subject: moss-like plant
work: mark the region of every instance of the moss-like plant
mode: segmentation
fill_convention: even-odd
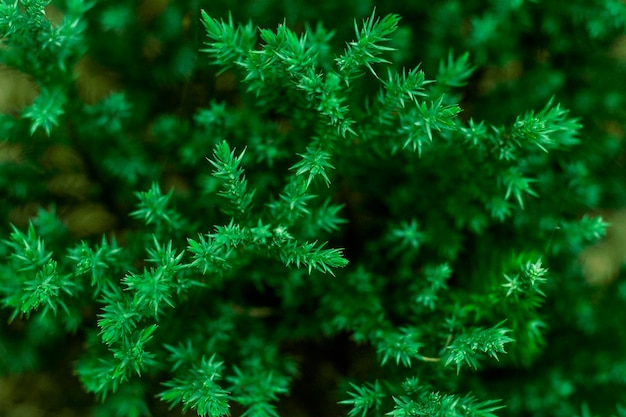
[[[334,32],[324,25],[280,23],[275,29],[260,29],[200,8],[192,1],[158,10],[146,3],[136,10],[127,4],[66,0],[53,9],[46,0],[21,0],[0,5],[0,62],[33,98],[16,100],[0,119],[0,211],[7,221],[1,228],[0,299],[6,324],[0,330],[0,370],[15,373],[47,366],[51,353],[81,346],[71,360],[82,387],[98,400],[97,415],[137,416],[157,413],[159,401],[205,416],[240,415],[250,417],[290,415],[289,400],[316,415],[342,412],[350,416],[418,416],[591,415],[587,403],[612,413],[626,379],[620,310],[611,311],[625,293],[603,294],[603,305],[594,306],[577,262],[581,250],[604,235],[607,224],[592,211],[618,202],[623,186],[597,174],[605,156],[622,148],[609,136],[592,146],[579,117],[558,104],[567,73],[542,65],[528,69],[540,85],[531,90],[527,79],[488,68],[494,54],[503,63],[525,58],[514,54],[573,56],[566,28],[594,7],[575,0],[561,9],[519,1],[497,1],[480,15],[477,2],[398,6],[410,17],[425,16],[462,25],[456,29],[432,23],[430,43],[420,44],[397,14],[374,13],[354,22],[354,34],[338,49]],[[623,26],[623,3],[614,1],[587,22],[582,37],[601,44]],[[307,362],[335,362],[331,387],[304,371]],[[580,112],[597,98],[622,101],[591,89],[587,104],[562,93]],[[333,392],[330,404],[291,390],[300,383],[312,392]],[[520,52],[508,44],[527,35],[535,43]],[[605,341],[613,335],[604,355],[595,355],[592,341]],[[336,347],[314,351],[319,342]]]

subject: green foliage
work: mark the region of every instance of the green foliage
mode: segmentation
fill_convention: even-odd
[[[172,403],[182,403],[184,411],[191,408],[197,411],[199,416],[219,417],[229,415],[229,408],[227,400],[228,396],[228,392],[221,388],[216,382],[221,378],[220,372],[223,364],[222,362],[215,362],[213,355],[208,361],[204,357],[198,366],[189,370],[185,378],[176,378],[163,384],[168,388],[159,395],[164,401]]]
[[[388,63],[388,61],[379,56],[385,52],[393,50],[394,49],[378,44],[390,39],[386,37],[396,31],[400,18],[396,15],[388,15],[381,19],[376,18],[374,11],[371,16],[363,22],[360,30],[355,20],[355,31],[357,40],[348,43],[348,47],[344,54],[336,59],[339,71],[343,76],[347,83],[352,78],[359,75],[359,67],[366,67],[372,74],[376,75],[372,65],[380,63]]]
[[[385,396],[381,389],[381,387],[377,381],[373,384],[367,383],[361,387],[351,384],[354,392],[347,392],[352,398],[348,400],[341,401],[342,404],[347,404],[353,406],[348,415],[349,417],[353,417],[361,415],[363,417],[367,415],[369,409],[374,408],[378,410],[382,404],[382,400]]]
[[[111,2],[20,0],[0,3],[0,75],[8,80],[0,89],[25,88],[24,99],[0,99],[0,214],[0,314],[7,323],[0,331],[0,373],[50,370],[57,354],[96,403],[93,416],[164,416],[163,405],[204,416],[276,417],[281,415],[416,416],[553,416],[625,414],[617,405],[626,382],[622,305],[626,297],[624,281],[585,282],[578,260],[587,248],[601,240],[612,225],[597,214],[626,204],[626,183],[618,179],[623,164],[624,86],[613,81],[624,77],[624,2],[574,1],[562,4],[516,1],[395,2],[376,5],[372,2],[214,2],[202,11],[198,2]]]
[[[232,209],[224,211],[226,214],[240,218],[249,212],[254,193],[246,194],[247,182],[243,176],[243,171],[240,166],[241,161],[244,155],[245,149],[239,157],[234,157],[234,151],[231,152],[227,142],[223,142],[216,147],[214,154],[215,161],[208,160],[215,168],[213,175],[225,182],[225,190],[220,194],[231,201]]]
[[[477,352],[483,352],[495,359],[498,353],[507,353],[504,349],[504,344],[515,341],[506,335],[510,330],[505,328],[501,328],[499,324],[494,327],[489,329],[475,328],[465,330],[463,334],[458,335],[447,348],[446,357],[445,364],[456,363],[457,367],[457,374],[460,370],[462,365],[465,364],[473,368],[477,368]]]
[[[493,406],[498,402],[492,401],[478,402],[475,398],[468,396],[460,398],[456,396],[448,395],[442,395],[438,393],[429,393],[424,400],[417,402],[405,398],[395,399],[396,404],[393,411],[388,414],[393,417],[399,417],[420,416],[424,415],[441,417],[446,416],[461,416],[492,417],[497,415],[491,412],[501,409],[503,406]]]

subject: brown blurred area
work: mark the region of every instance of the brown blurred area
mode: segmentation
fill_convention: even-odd
[[[603,212],[602,217],[609,225],[605,239],[593,246],[587,248],[580,254],[580,261],[582,265],[583,274],[588,284],[595,287],[607,286],[613,282],[618,278],[622,266],[626,261],[626,209],[615,211]]]
[[[87,404],[89,399],[87,395],[75,387],[69,386],[74,378],[70,375],[66,376],[44,373],[38,374],[23,374],[6,376],[0,379],[0,416],[5,417],[85,417],[91,415]],[[72,389],[72,398],[68,398],[67,388]]]
[[[67,227],[72,236],[79,238],[95,236],[112,231],[119,225],[119,213],[115,213],[98,199],[102,191],[89,175],[86,167],[86,162],[78,151],[70,146],[50,143],[41,156],[35,158],[25,144],[10,142],[0,135],[0,163],[25,164],[33,165],[42,170],[45,178],[45,186],[50,197],[56,201],[56,212],[60,219]],[[119,74],[106,67],[106,61],[96,60],[88,54],[80,58],[72,70],[79,99],[86,104],[93,105],[107,97],[112,93],[123,90],[123,83]],[[39,87],[29,74],[4,65],[0,65],[0,114],[7,114],[13,117],[19,117],[24,108],[32,104],[39,94]],[[161,15],[172,0],[141,0],[137,5],[136,13],[142,25],[146,25]],[[24,227],[40,208],[41,202],[32,201],[12,210],[8,220],[19,227]],[[142,57],[148,64],[162,54],[162,45],[158,39],[147,36],[142,49]],[[166,174],[164,178],[165,185],[174,187],[178,191],[184,192],[186,182],[172,174]],[[45,8],[46,16],[53,24],[59,24],[64,17],[62,11],[50,5]],[[189,27],[189,15],[183,17],[183,27]],[[216,79],[216,87],[224,83]]]
[[[84,161],[79,153],[69,146],[51,143],[38,160],[29,162],[31,155],[22,144],[8,141],[0,136],[0,163],[29,164],[35,163],[39,169],[43,169],[46,177],[46,188],[50,195],[58,201],[57,213],[72,235],[79,238],[100,234],[113,229],[116,224],[116,218],[103,204],[89,199],[97,185],[91,182],[86,173]],[[87,104],[95,104],[120,88],[117,74],[97,64],[87,55],[80,59],[73,69],[77,90],[81,100]],[[16,69],[0,64],[0,113],[18,117],[22,110],[33,102],[39,94],[39,88],[29,75]],[[24,226],[36,213],[40,206],[38,202],[31,202],[25,205],[13,208],[9,216],[9,221],[19,226]],[[47,6],[45,15],[54,23],[60,22],[63,17],[62,13],[52,6]]]
[[[586,249],[582,252],[579,258],[582,266],[583,275],[590,286],[597,287],[605,287],[616,281],[619,276],[621,268],[626,262],[626,208],[615,210],[600,210],[599,213],[605,221],[609,223],[606,236],[601,242]],[[610,120],[605,122],[604,129],[607,134],[616,138],[622,143],[626,138],[626,120]],[[608,55],[616,61],[622,64],[626,63],[626,34],[617,38],[608,51]]]

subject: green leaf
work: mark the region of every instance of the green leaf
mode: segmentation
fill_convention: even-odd
[[[31,120],[30,134],[34,135],[39,128],[43,129],[47,136],[50,136],[52,128],[59,125],[59,119],[65,112],[64,107],[67,100],[66,96],[61,90],[44,88],[32,104],[26,108],[22,112],[23,117]]]
[[[221,66],[220,73],[222,73],[239,63],[244,61],[249,52],[253,50],[256,42],[256,33],[251,23],[235,27],[231,15],[229,15],[228,22],[220,21],[211,17],[203,10],[201,12],[201,20],[209,37],[212,41],[206,42],[208,48],[201,50],[210,55],[214,64]]]
[[[186,373],[184,377],[175,378],[162,384],[169,388],[160,393],[159,397],[166,402],[174,404],[179,403],[183,404],[183,411],[194,409],[199,416],[208,417],[219,417],[229,415],[228,393],[215,382],[221,379],[221,371],[224,363],[215,361],[215,355],[208,359],[202,358],[201,362],[195,365]]]
[[[246,218],[250,213],[254,191],[247,192],[247,183],[241,163],[246,151],[245,148],[239,156],[235,156],[235,150],[231,151],[227,141],[223,141],[215,146],[213,159],[208,161],[214,166],[213,176],[224,182],[224,188],[219,194],[230,201],[230,206],[222,209],[226,214],[240,218]]]
[[[372,65],[383,63],[390,63],[386,59],[379,57],[382,53],[395,50],[393,48],[387,47],[379,44],[389,40],[388,36],[397,30],[400,17],[392,14],[385,16],[382,20],[375,17],[375,9],[369,18],[364,20],[361,28],[359,28],[357,21],[354,22],[356,36],[356,40],[348,43],[348,47],[344,54],[336,59],[341,74],[346,82],[349,84],[350,80],[362,75],[361,67],[367,68],[374,76],[378,77]]]
[[[436,79],[437,83],[449,88],[459,88],[465,86],[469,78],[475,69],[469,63],[469,54],[467,51],[456,59],[454,57],[452,51],[449,51],[447,61],[442,60],[440,61],[438,73]],[[436,96],[440,94],[433,94]]]
[[[308,187],[316,176],[321,175],[328,188],[330,185],[330,180],[326,171],[328,169],[334,169],[334,166],[328,161],[331,157],[331,155],[319,148],[307,147],[307,153],[298,155],[302,157],[302,160],[289,169],[296,170],[296,175],[309,174],[306,182]]]
[[[457,374],[460,370],[462,365],[466,365],[477,370],[480,358],[479,353],[484,353],[493,358],[498,360],[497,353],[506,353],[503,345],[515,341],[506,335],[512,330],[500,326],[505,322],[501,322],[492,328],[485,329],[481,328],[472,328],[455,337],[451,343],[444,350],[446,366],[454,362],[457,367]]]
[[[301,243],[294,241],[289,241],[291,242],[279,244],[278,248],[281,260],[288,266],[293,263],[299,268],[301,264],[308,267],[309,274],[315,269],[324,273],[329,273],[334,276],[333,268],[345,267],[349,262],[342,256],[342,249],[324,249],[326,243],[316,246],[317,242],[309,242]]]
[[[169,201],[173,193],[173,188],[168,194],[163,194],[158,183],[153,182],[149,191],[145,192],[136,192],[135,195],[140,201],[137,210],[131,212],[130,216],[143,220],[146,225],[155,224],[160,228],[167,226],[173,230],[180,228],[181,224],[181,219],[179,214],[168,206]]]
[[[365,417],[371,409],[379,410],[382,404],[382,400],[385,396],[377,379],[374,383],[365,383],[362,387],[351,383],[350,384],[353,390],[347,394],[352,398],[338,402],[341,404],[351,405],[352,407],[348,414],[349,417]]]

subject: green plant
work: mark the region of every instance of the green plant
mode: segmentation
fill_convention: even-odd
[[[97,415],[147,415],[158,408],[157,401],[203,415],[277,416],[293,384],[317,385],[300,371],[306,361],[320,361],[320,352],[301,357],[318,340],[338,345],[330,360],[347,348],[346,362],[333,381],[340,393],[324,410],[341,410],[351,416],[419,416],[570,415],[587,407],[597,389],[605,394],[605,413],[613,410],[620,394],[606,387],[624,383],[623,335],[617,334],[609,362],[615,371],[602,369],[603,359],[588,352],[572,353],[574,371],[568,374],[559,359],[576,327],[601,338],[617,328],[609,310],[592,311],[576,260],[583,248],[603,237],[607,223],[599,216],[585,214],[600,205],[600,193],[619,195],[619,185],[600,181],[595,170],[615,140],[594,150],[582,140],[580,121],[548,94],[536,110],[523,109],[509,119],[495,114],[507,94],[523,97],[511,109],[536,101],[522,95],[519,86],[483,99],[489,110],[463,112],[464,87],[477,80],[472,56],[483,63],[492,52],[488,46],[472,54],[443,49],[444,30],[433,31],[433,62],[402,69],[411,36],[396,13],[355,20],[354,37],[341,52],[334,42],[335,33],[320,24],[292,29],[285,21],[275,29],[260,29],[203,11],[187,29],[180,8],[173,6],[158,18],[137,16],[123,3],[109,5],[71,0],[59,4],[64,16],[57,24],[45,18],[49,1],[2,2],[0,13],[1,62],[27,75],[38,92],[32,103],[0,119],[4,153],[0,167],[0,182],[6,197],[0,210],[16,224],[2,229],[0,295],[9,327],[0,330],[1,370],[16,373],[46,365],[44,351],[64,348],[66,334],[74,334],[83,346],[74,366],[82,387],[100,400]],[[90,51],[108,50],[93,33],[100,30],[128,57],[140,45],[122,42],[155,32],[161,45],[174,45],[171,56],[158,56],[152,74],[143,75],[139,63],[128,64],[122,90],[107,78],[101,97],[83,86]],[[531,22],[538,5],[496,1],[493,9],[473,18],[472,42],[490,38],[514,12]],[[190,97],[200,74],[209,74],[213,67],[224,84],[232,76],[240,83],[221,98],[217,84],[212,99],[197,103]],[[608,17],[600,14],[584,36],[602,36],[608,18],[619,30],[621,3],[615,2]],[[458,18],[462,3],[451,1],[426,12]],[[576,10],[549,11],[545,25],[564,24]],[[201,57],[192,52],[191,29],[206,33]],[[168,82],[182,86],[180,102],[168,108],[167,99],[175,95]],[[35,214],[18,217],[14,209],[30,202]],[[163,95],[141,89],[144,82],[161,85]],[[506,375],[526,382],[522,391]],[[311,404],[304,394],[294,400]]]

